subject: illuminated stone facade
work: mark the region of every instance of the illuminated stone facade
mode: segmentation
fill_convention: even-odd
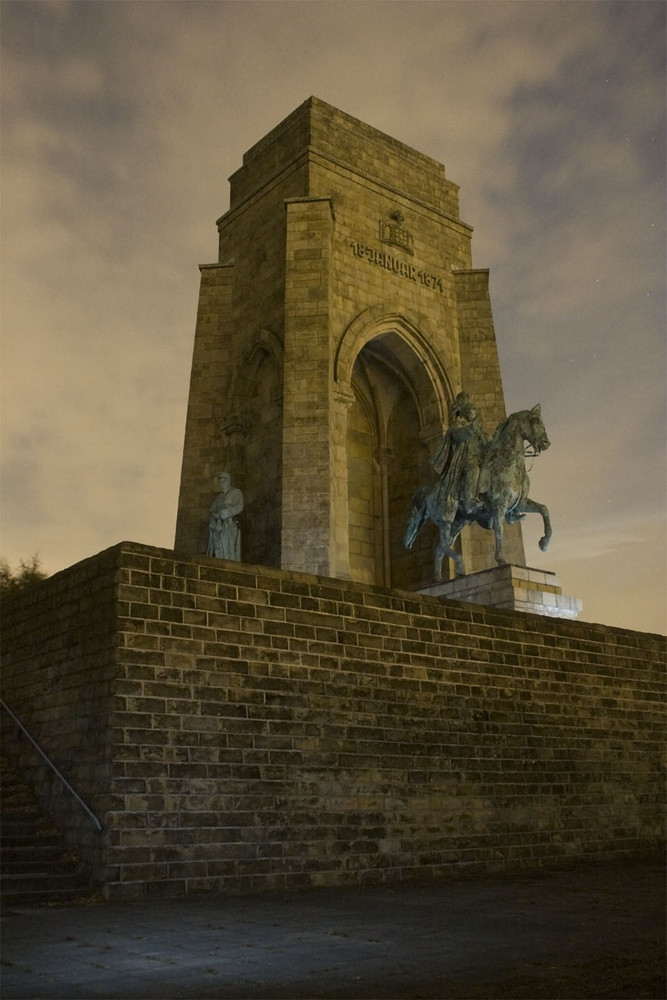
[[[225,467],[245,494],[243,561],[404,589],[417,589],[432,583],[433,528],[425,529],[411,553],[401,543],[415,489],[434,478],[428,460],[448,425],[450,402],[462,388],[471,394],[489,433],[505,415],[486,271],[472,268],[471,228],[459,218],[457,186],[446,178],[443,165],[312,97],[245,154],[242,167],[231,177],[230,209],[219,221],[219,262],[203,266],[195,341],[175,548],[190,555],[206,552],[207,515],[215,493],[214,476]],[[469,572],[494,566],[492,535],[476,528],[464,530],[461,546]],[[514,564],[525,564],[519,525],[507,530],[506,557]]]

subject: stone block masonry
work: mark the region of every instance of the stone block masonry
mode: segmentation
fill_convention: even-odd
[[[55,759],[73,769],[101,822],[96,870],[109,899],[215,891],[230,893],[368,882],[476,870],[502,870],[625,857],[652,850],[662,841],[664,640],[659,636],[490,608],[272,568],[231,563],[125,542],[44,582],[24,599],[8,602],[5,614],[4,698]]]
[[[472,268],[472,228],[459,217],[458,186],[446,178],[444,165],[312,96],[243,155],[243,164],[230,179],[230,208],[218,220],[218,261],[202,266],[175,540],[175,549],[195,556],[206,551],[209,510],[215,496],[214,477],[225,467],[245,494],[245,521],[252,521],[252,532],[243,530],[244,558],[252,563],[416,591],[430,582],[432,559],[421,539],[409,553],[401,543],[415,490],[434,479],[429,459],[449,425],[451,406],[458,390],[470,391],[488,434],[506,417],[490,300],[488,271]],[[492,535],[474,525],[461,536],[461,550],[470,572],[495,566]],[[507,529],[505,556],[517,565],[526,562],[518,523]]]
[[[492,569],[470,574],[422,589],[419,593],[460,601],[470,601],[492,607],[517,610],[563,618],[576,618],[582,609],[582,603],[579,599],[562,594],[560,579],[553,573],[539,569],[503,564]]]

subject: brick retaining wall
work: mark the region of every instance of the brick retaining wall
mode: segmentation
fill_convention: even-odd
[[[112,898],[216,890],[234,892],[318,884],[346,884],[473,869],[496,870],[638,854],[662,842],[663,773],[660,768],[665,640],[658,636],[475,606],[292,572],[194,557],[132,543],[123,543],[40,584],[29,599],[10,603],[6,612],[5,698],[55,753],[73,765],[106,828],[99,840],[107,894]],[[88,597],[81,596],[83,573],[88,581]],[[77,745],[86,765],[72,759]]]

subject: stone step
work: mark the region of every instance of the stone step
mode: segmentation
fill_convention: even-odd
[[[3,801],[8,809],[20,811],[30,809],[33,801],[29,793],[22,786],[14,789],[3,788],[3,794],[2,792]]]
[[[58,833],[41,831],[38,835],[30,832],[17,830],[16,832],[11,834],[7,833],[0,837],[0,847],[3,853],[8,850],[29,846],[37,848],[42,847],[57,847],[62,845],[62,838]]]
[[[73,870],[55,873],[51,869],[30,873],[4,874],[0,876],[0,888],[3,893],[19,892],[26,893],[34,891],[41,892],[79,889],[83,885],[79,871]]]
[[[62,844],[58,838],[54,837],[48,842],[41,841],[37,842],[27,841],[3,846],[0,865],[8,863],[23,863],[28,864],[41,863],[41,859],[54,858],[69,860],[76,860],[76,855],[70,851],[66,854],[63,853]]]
[[[65,856],[56,847],[47,850],[37,849],[29,849],[12,852],[3,852],[0,862],[0,875],[31,875],[37,873],[49,872],[55,874],[64,874],[79,870],[75,855]]]
[[[99,900],[99,892],[93,887],[87,886],[71,888],[55,888],[48,884],[43,890],[30,889],[23,892],[21,889],[7,890],[0,886],[2,906],[5,913],[9,907],[15,907],[20,905],[33,906],[72,903],[79,903],[90,900]]]
[[[6,809],[3,802],[3,815],[2,819],[3,827],[3,831],[13,831],[17,829],[35,830],[46,829],[49,824],[45,822],[45,817],[33,808],[30,812],[18,812]]]
[[[3,758],[0,769],[0,845],[2,849],[0,864],[0,896],[3,906],[22,904],[38,905],[53,902],[65,902],[90,898],[95,892],[88,877],[83,871],[76,855],[66,844],[63,837],[41,810],[33,791],[11,770]]]

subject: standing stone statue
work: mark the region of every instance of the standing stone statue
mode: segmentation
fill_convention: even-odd
[[[216,481],[221,491],[211,507],[209,523],[209,538],[207,555],[225,559],[237,561],[241,561],[241,530],[236,516],[242,512],[244,505],[243,495],[240,489],[232,487],[232,479],[230,474],[225,471],[218,476]]]

